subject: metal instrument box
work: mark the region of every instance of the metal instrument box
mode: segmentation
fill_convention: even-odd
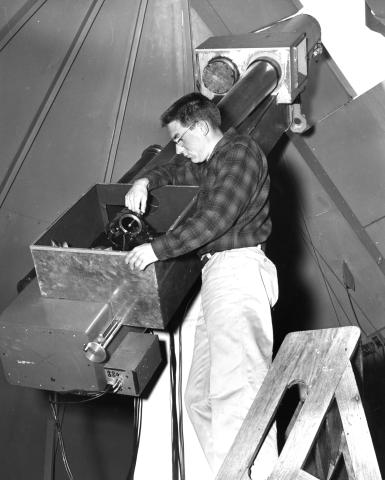
[[[108,349],[109,356],[107,362],[97,363],[89,361],[84,354],[83,346],[93,338],[93,332],[88,325],[103,326],[111,320],[111,313],[104,303],[100,303],[70,300],[46,299],[41,296],[36,280],[26,287],[0,316],[0,353],[5,377],[10,384],[60,392],[94,392],[103,391],[108,383],[112,384],[120,380],[119,394],[135,396],[141,395],[144,389],[160,365],[162,360],[158,337],[129,327],[123,327]]]
[[[164,329],[180,306],[200,274],[200,265],[196,254],[156,263],[148,266],[143,272],[131,271],[125,260],[126,252],[122,251],[100,249],[95,243],[115,214],[124,207],[124,197],[129,188],[128,184],[96,184],[67,211],[55,221],[51,227],[30,246],[42,297],[93,302],[110,302],[115,313],[122,310],[122,300],[128,309],[124,324],[128,325],[160,329]],[[144,219],[156,232],[163,233],[174,228],[191,213],[198,188],[186,186],[167,186],[152,190],[149,200],[149,207]]]
[[[132,271],[125,262],[127,252],[106,247],[106,228],[124,207],[124,197],[129,188],[129,184],[96,184],[62,215],[51,226],[31,247],[37,278],[26,286],[0,316],[0,356],[6,378],[11,384],[61,392],[76,391],[86,393],[104,391],[109,383],[117,394],[140,396],[163,362],[159,340],[149,329],[164,329],[189,300],[189,293],[200,274],[200,262],[196,255],[156,263],[147,267],[143,272]],[[144,219],[155,235],[164,233],[174,228],[192,212],[198,187],[170,187],[155,188],[149,196],[148,207]]]

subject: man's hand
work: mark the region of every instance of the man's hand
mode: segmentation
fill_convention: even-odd
[[[134,212],[139,213],[144,213],[146,209],[148,194],[148,188],[149,180],[146,178],[142,178],[135,181],[130,189],[125,196],[125,206]]]
[[[138,270],[142,271],[150,264],[158,261],[158,259],[154,252],[152,247],[150,243],[145,243],[138,246],[129,252],[125,258],[125,263],[130,265],[131,270]]]

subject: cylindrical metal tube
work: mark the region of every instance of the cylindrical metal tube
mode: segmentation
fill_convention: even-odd
[[[264,99],[274,91],[278,84],[280,76],[279,69],[272,62],[265,60],[258,60],[248,68],[247,72],[218,103],[222,118],[222,122],[221,127],[224,132],[231,127],[237,127]]]
[[[142,153],[141,158],[135,163],[133,167],[124,174],[118,181],[118,183],[131,183],[137,176],[139,172],[146,168],[151,161],[162,151],[162,147],[159,145],[151,145],[145,149]]]
[[[108,346],[122,326],[122,322],[117,320],[113,320],[108,326],[106,330],[101,334],[98,337],[95,341],[90,342],[84,346],[84,351],[86,356],[88,360],[96,363],[100,363],[106,360],[107,356],[107,350],[106,350]]]

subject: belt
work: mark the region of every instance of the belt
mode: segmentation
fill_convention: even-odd
[[[201,255],[200,257],[202,269],[204,267],[207,262],[211,259],[216,252],[214,251]],[[265,248],[265,244],[258,244],[256,247],[264,252]]]
[[[208,253],[204,254],[200,257],[201,263],[202,269],[206,263],[212,258],[213,254],[214,253]]]

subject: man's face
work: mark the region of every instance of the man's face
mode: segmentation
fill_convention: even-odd
[[[210,154],[208,141],[203,127],[202,129],[200,123],[194,123],[190,125],[183,126],[179,121],[172,121],[167,127],[171,138],[176,145],[176,150],[177,154],[182,154],[190,159],[194,163],[201,163],[207,160]]]

